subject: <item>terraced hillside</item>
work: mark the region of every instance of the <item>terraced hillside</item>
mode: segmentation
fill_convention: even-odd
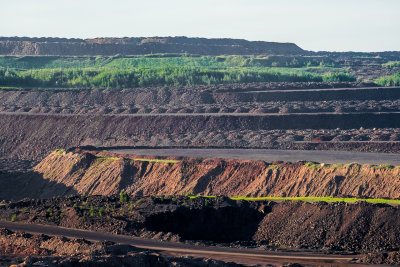
[[[61,147],[66,148],[90,145],[100,147],[124,146],[129,147],[215,147],[301,149],[325,149],[394,152],[400,151],[399,135],[400,115],[397,103],[400,99],[399,88],[362,87],[358,88],[351,84],[334,83],[328,84],[295,83],[291,85],[267,83],[263,84],[207,87],[148,88],[124,90],[1,90],[0,120],[1,122],[0,157],[39,161],[53,150]],[[323,87],[325,84],[326,89],[308,89],[312,87]],[[286,89],[289,85],[298,89]],[[354,86],[348,89],[343,86]]]
[[[92,236],[102,232],[196,244],[257,247],[251,255],[289,249],[318,251],[319,263],[343,264],[358,263],[400,264],[399,230],[400,174],[400,84],[398,62],[399,52],[365,53],[338,53],[302,51],[297,45],[222,39],[158,38],[46,39],[0,38],[0,53],[14,56],[0,56],[0,220],[5,221],[53,225],[52,231],[60,231],[60,226],[93,230]],[[20,257],[25,253],[39,257],[23,244],[13,245],[6,238],[32,245],[31,236],[0,230],[0,248],[8,249]],[[33,237],[47,255],[42,258],[59,262],[42,238]],[[94,249],[88,242],[47,239],[61,245],[86,244],[86,249]],[[108,259],[115,259],[106,250],[113,246],[108,243],[97,246]],[[275,149],[276,154],[270,153],[268,160],[256,154],[262,149]],[[130,251],[133,259],[162,259]],[[168,154],[167,149],[187,149],[184,155]],[[307,155],[319,156],[324,153],[326,160],[310,160]],[[163,150],[164,156],[153,152],[155,148]],[[233,154],[233,147],[243,155]],[[208,148],[208,154],[198,148]],[[341,257],[332,254],[352,254]],[[99,256],[93,262],[105,260]],[[311,263],[301,256],[305,264]],[[87,257],[94,256],[89,250]]]

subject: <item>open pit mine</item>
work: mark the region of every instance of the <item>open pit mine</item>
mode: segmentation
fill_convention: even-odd
[[[71,39],[0,37],[0,265],[41,266],[340,266],[400,265],[400,88],[398,81],[400,52],[363,53],[306,51],[291,43],[253,42],[242,40],[175,37]]]

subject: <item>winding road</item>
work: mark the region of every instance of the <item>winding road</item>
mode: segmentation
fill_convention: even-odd
[[[259,264],[261,265],[283,263],[297,263],[306,264],[310,266],[332,265],[335,266],[349,266],[357,256],[351,255],[335,255],[297,251],[293,252],[280,252],[266,251],[261,249],[239,248],[198,245],[174,242],[169,242],[151,239],[146,239],[123,235],[115,235],[107,233],[67,228],[55,226],[18,223],[14,222],[0,221],[0,227],[16,231],[68,237],[71,238],[82,238],[93,241],[111,241],[116,243],[132,245],[139,248],[155,250],[171,255],[189,255],[199,257],[206,257],[243,264]]]

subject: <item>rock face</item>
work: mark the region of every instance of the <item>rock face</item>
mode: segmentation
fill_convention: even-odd
[[[245,196],[283,196],[294,197],[299,196],[306,197],[345,196],[375,198],[400,198],[400,168],[375,168],[368,165],[359,165],[355,164],[342,166],[316,165],[311,166],[301,163],[280,163],[272,165],[262,161],[209,159],[186,159],[163,161],[140,160],[140,156],[129,155],[124,157],[104,152],[53,152],[34,168],[35,174],[22,174],[18,177],[2,174],[1,187],[8,189],[1,192],[0,197],[4,199],[31,197],[48,198],[59,195],[81,194],[98,195],[111,195],[116,194],[123,190],[132,195],[183,195],[188,193],[210,195]]]
[[[253,42],[240,39],[217,39],[174,37],[126,38],[107,38],[85,39],[45,38],[12,38],[2,37],[0,40],[0,54],[9,55],[65,55],[72,56],[91,55],[95,56],[98,55],[109,56],[118,54],[129,55],[137,55],[157,53],[185,53],[205,55],[223,55],[276,54],[304,54],[306,52],[296,45],[292,43],[287,43],[265,42],[259,41]]]

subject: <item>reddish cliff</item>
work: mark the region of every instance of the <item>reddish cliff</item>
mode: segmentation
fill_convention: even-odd
[[[58,192],[53,191],[46,193],[46,188],[42,189],[44,196],[68,194],[74,191],[83,194],[91,194],[108,195],[115,194],[122,190],[134,195],[182,195],[188,193],[208,195],[245,196],[345,196],[379,198],[400,198],[400,168],[375,168],[368,165],[361,166],[356,164],[342,166],[322,165],[308,166],[302,163],[282,163],[273,165],[261,161],[239,160],[205,159],[197,159],[191,158],[174,161],[137,160],[140,156],[128,156],[122,157],[115,154],[88,152],[53,152],[35,167],[35,171],[42,175],[44,180],[50,186],[55,184],[62,185]]]

